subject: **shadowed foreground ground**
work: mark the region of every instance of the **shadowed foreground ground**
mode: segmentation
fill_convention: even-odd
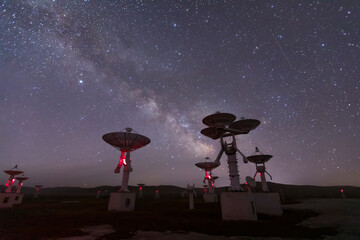
[[[139,231],[158,231],[163,232],[168,231],[184,233],[189,232],[203,233],[212,235],[233,236],[283,237],[290,238],[318,238],[324,235],[334,235],[336,231],[330,228],[318,228],[314,229],[295,225],[310,217],[318,216],[316,213],[306,210],[286,210],[283,217],[276,217],[260,216],[259,222],[241,221],[221,221],[220,204],[204,203],[199,199],[195,203],[195,210],[188,210],[188,201],[184,199],[137,199],[135,212],[107,212],[108,199],[93,199],[83,198],[79,199],[24,199],[23,205],[12,209],[0,209],[0,233],[1,239],[46,239],[86,235],[80,229],[85,227],[103,225],[110,225],[116,232],[107,235],[100,239],[120,239],[132,237]]]

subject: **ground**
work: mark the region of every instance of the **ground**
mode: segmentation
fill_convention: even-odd
[[[302,203],[284,206],[284,216],[280,217],[259,216],[259,222],[241,221],[221,221],[220,203],[205,203],[200,199],[196,200],[194,210],[188,210],[188,201],[184,199],[137,199],[135,212],[107,212],[108,199],[92,199],[88,198],[72,199],[24,199],[23,205],[10,209],[0,209],[0,239],[68,239],[72,240],[79,239],[83,240],[92,239],[128,239],[135,240],[158,239],[162,240],[169,239],[204,239],[211,240],[234,239],[330,239],[357,239],[360,234],[358,228],[359,218],[360,200],[344,199],[321,199],[307,200]]]

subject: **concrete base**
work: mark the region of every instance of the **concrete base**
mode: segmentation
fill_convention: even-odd
[[[204,193],[203,198],[205,202],[217,202],[218,198],[217,199],[217,194],[215,193],[208,194],[210,193],[208,193]]]
[[[19,194],[13,193],[0,193],[0,208],[10,208],[14,205],[16,196],[20,195]]]
[[[253,193],[257,212],[269,215],[280,216],[283,214],[283,209],[281,204],[280,197],[278,193]]]
[[[114,192],[110,194],[110,198],[108,208],[109,211],[113,210],[118,211],[133,211],[135,206],[135,203],[136,193],[115,192]]]
[[[255,204],[253,194],[248,192],[222,192],[220,196],[221,196],[221,200],[222,220],[246,220],[257,221],[257,213]]]
[[[24,194],[18,193],[17,193],[14,200],[14,204],[17,205],[21,204],[23,200]]]

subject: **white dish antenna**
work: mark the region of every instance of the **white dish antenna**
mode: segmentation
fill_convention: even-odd
[[[122,186],[121,187],[120,192],[129,192],[128,186],[129,176],[133,169],[131,165],[130,152],[143,147],[150,143],[150,139],[148,137],[132,132],[134,130],[131,128],[125,128],[125,132],[113,132],[102,135],[103,140],[112,146],[121,151],[120,161],[114,171],[116,173],[120,173],[121,166],[124,166],[122,182]]]
[[[264,192],[268,192],[269,191],[266,180],[265,175],[265,173],[269,175],[270,179],[272,179],[272,177],[266,170],[265,163],[270,160],[273,156],[271,155],[261,153],[258,147],[257,148],[256,146],[254,155],[250,156],[247,157],[248,160],[256,165],[256,172],[254,176],[254,180],[259,172],[261,180],[263,190]]]

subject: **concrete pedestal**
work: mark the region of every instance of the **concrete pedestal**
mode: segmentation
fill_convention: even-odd
[[[16,195],[14,199],[14,204],[17,205],[21,204],[24,196],[24,194],[18,193],[16,193]]]
[[[14,205],[16,196],[20,195],[19,194],[13,193],[0,193],[0,208],[10,208]]]
[[[115,192],[114,192],[110,194],[110,198],[108,208],[109,211],[113,210],[118,211],[133,211],[135,206],[135,203],[136,193]]]
[[[205,202],[217,202],[217,194],[215,193],[204,193],[203,198]]]
[[[269,215],[280,216],[283,214],[283,211],[281,203],[279,194],[277,193],[253,193],[257,212]]]
[[[257,221],[257,213],[255,204],[253,194],[248,192],[222,192],[220,196],[221,196],[221,200],[222,220],[246,220]]]

